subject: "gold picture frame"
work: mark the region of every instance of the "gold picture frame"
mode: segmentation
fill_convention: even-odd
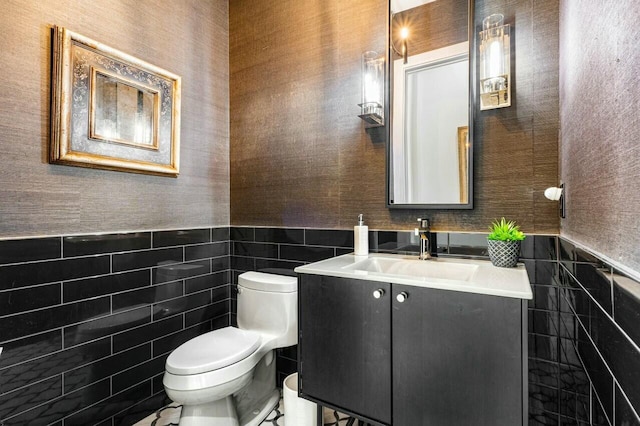
[[[469,153],[468,126],[462,126],[457,128],[458,148],[459,175],[460,187],[460,202],[465,203],[469,202],[468,197],[468,163]]]
[[[179,155],[181,78],[177,75],[56,25],[53,29],[53,53],[50,163],[176,177],[179,173]]]

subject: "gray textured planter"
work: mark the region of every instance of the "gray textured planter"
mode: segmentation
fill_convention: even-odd
[[[515,267],[517,263],[520,251],[520,241],[508,241],[488,240],[488,254],[493,265],[499,267]]]

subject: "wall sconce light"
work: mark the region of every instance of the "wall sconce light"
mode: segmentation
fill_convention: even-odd
[[[407,27],[402,27],[400,31],[400,36],[402,41],[401,54],[402,58],[403,56],[403,63],[407,65],[408,57],[407,40],[409,35],[409,31]]]
[[[544,190],[544,194],[546,198],[552,201],[559,201],[559,210],[561,218],[565,218],[566,214],[565,200],[564,191],[564,184],[560,184],[560,187],[550,187]]]
[[[480,110],[486,110],[511,106],[510,90],[511,86],[510,75],[510,26],[502,24],[504,19],[503,14],[492,14],[483,20],[483,29],[480,33]]]
[[[368,51],[363,53],[362,58],[362,103],[358,105],[362,108],[359,116],[367,123],[368,127],[384,126],[384,76],[385,70],[384,68],[385,58],[374,51]]]
[[[409,35],[409,28],[406,26],[402,26],[399,31],[399,36],[402,43],[399,51],[394,44],[393,37],[391,40],[391,47],[395,53],[403,58],[403,63],[407,65],[408,59],[408,53],[407,42]]]

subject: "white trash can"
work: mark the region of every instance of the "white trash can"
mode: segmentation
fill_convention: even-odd
[[[298,373],[293,373],[285,378],[283,385],[284,419],[284,426],[322,426],[317,424],[317,404],[302,398],[298,397]]]

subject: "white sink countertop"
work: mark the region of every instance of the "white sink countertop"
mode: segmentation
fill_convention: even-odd
[[[415,256],[399,255],[379,253],[372,253],[367,256],[359,256],[348,254],[332,258],[295,268],[295,272],[299,273],[375,281],[481,294],[524,299],[533,299],[532,291],[525,267],[521,264],[514,268],[502,268],[493,266],[490,261],[438,257],[431,260],[420,260]]]

